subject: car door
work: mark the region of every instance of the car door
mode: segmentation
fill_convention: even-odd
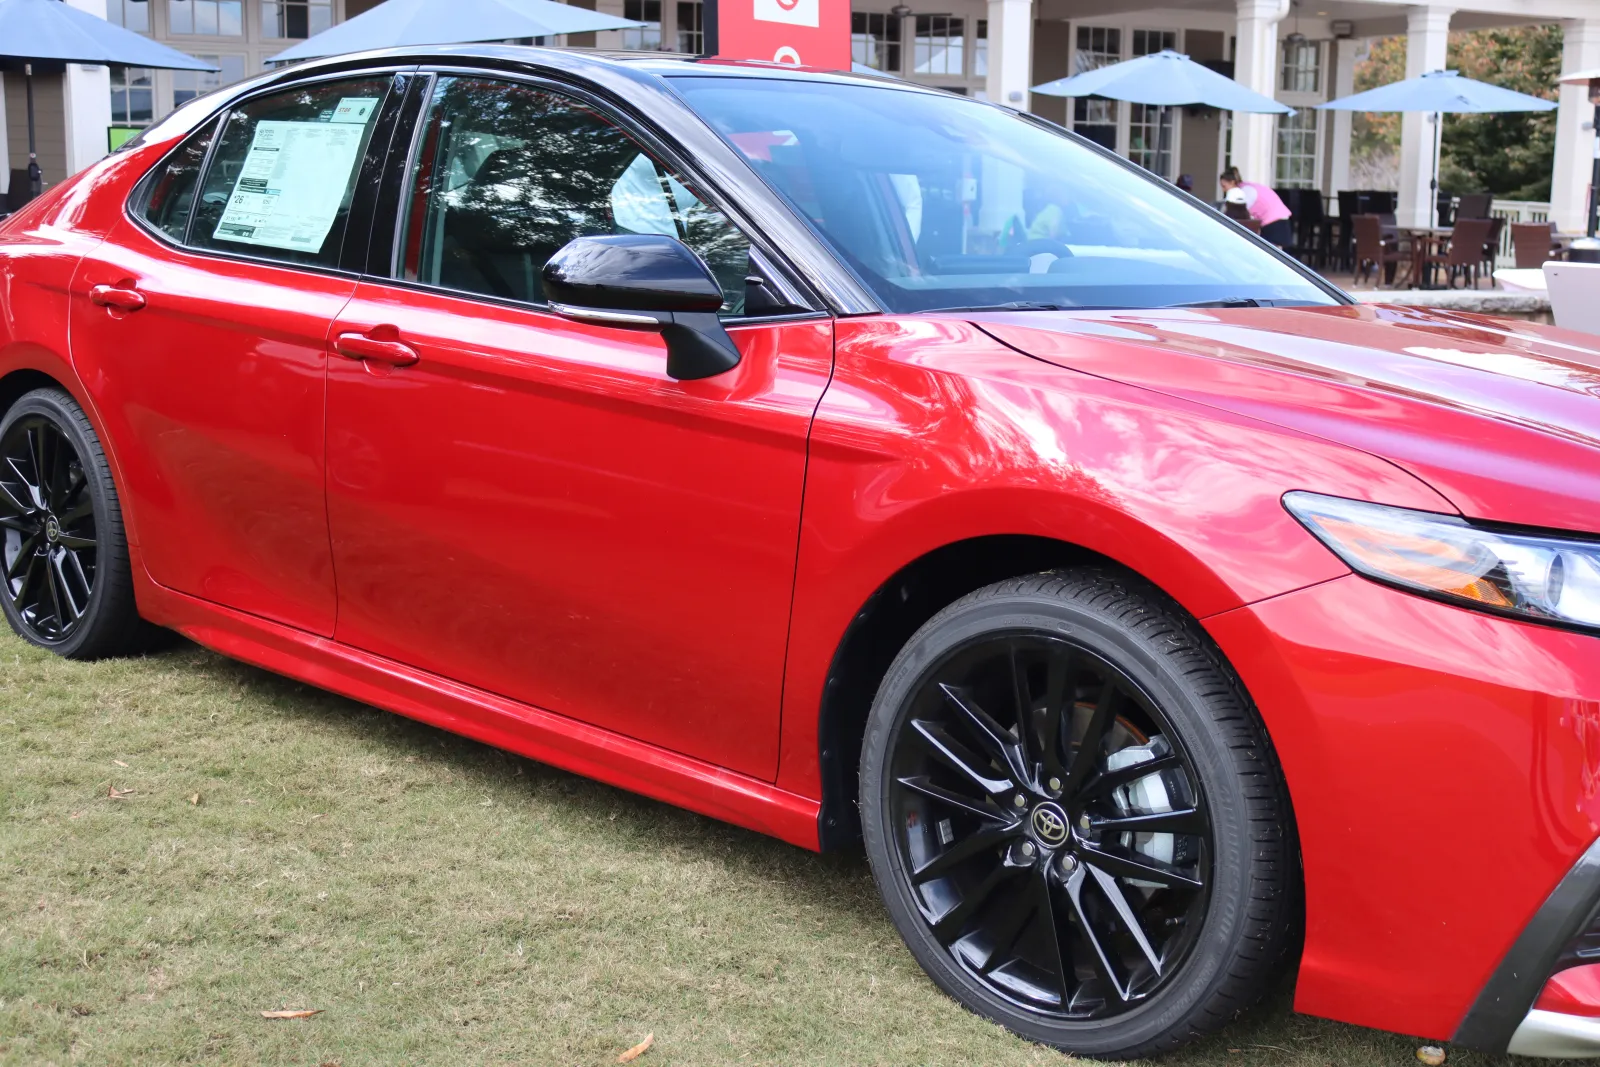
[[[336,606],[324,494],[325,376],[328,327],[354,291],[357,273],[341,261],[346,237],[359,232],[365,248],[359,178],[380,173],[394,73],[327,79],[266,92],[234,107],[187,139],[136,187],[127,217],[80,265],[71,288],[71,345],[74,362],[117,446],[124,495],[145,568],[154,580],[173,589],[330,637]]]
[[[471,685],[769,780],[775,774],[781,681],[810,421],[831,369],[832,323],[825,315],[802,313],[792,288],[769,264],[756,286],[748,238],[637,137],[598,107],[550,87],[465,76],[440,76],[431,94],[406,177],[387,278],[365,278],[336,322],[329,376],[329,510],[339,591],[338,640]],[[729,294],[728,321],[743,361],[726,375],[700,381],[671,380],[659,334],[573,322],[544,307],[540,271],[548,257],[576,235],[654,231],[682,238],[705,258]],[[751,285],[765,309],[786,313],[769,322],[743,313]]]

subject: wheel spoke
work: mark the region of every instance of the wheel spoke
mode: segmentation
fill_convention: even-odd
[[[980,800],[970,799],[934,783],[926,776],[909,776],[896,779],[900,785],[984,820],[999,822],[1009,821],[1008,817],[998,809]]]
[[[1084,870],[1081,866],[1067,879],[1065,888],[1073,910],[1079,935],[1089,946],[1089,961],[1104,985],[1119,1003],[1127,1003],[1128,994],[1115,974],[1111,960],[1101,940],[1083,903],[1082,894],[1085,878]]]
[[[1047,957],[1054,961],[1061,1011],[1069,1010],[1076,983],[1073,965],[1074,955],[1065,936],[1071,929],[1055,911],[1056,891],[1049,868],[1041,866],[1031,884],[1036,901],[1035,910],[1041,917],[1044,933],[1041,943]]]
[[[1015,780],[1020,784],[1026,784],[1031,778],[1023,763],[1017,743],[993,718],[973,701],[967,692],[940,682],[939,687],[947,702],[960,711],[976,733],[981,743],[993,758],[1007,767]]]
[[[1016,823],[1005,826],[991,826],[976,831],[952,845],[943,852],[915,870],[911,875],[911,882],[915,885],[920,885],[937,878],[945,876],[965,862],[988,851],[995,849],[1021,833]]]
[[[1070,674],[1070,658],[1060,654],[1050,657],[1047,667],[1047,683],[1040,730],[1040,760],[1045,777],[1064,778],[1066,769],[1062,757],[1061,743],[1062,729],[1066,714],[1066,690]]]
[[[28,514],[35,510],[33,506],[22,502],[4,482],[0,479],[0,509],[4,509],[14,516],[20,517]]]
[[[1117,833],[1127,832],[1156,833],[1204,834],[1208,827],[1203,813],[1196,808],[1185,808],[1167,812],[1091,819],[1091,827],[1096,830]]]
[[[22,574],[22,580],[13,598],[13,606],[20,616],[30,605],[30,598],[37,587],[42,567],[42,557],[36,552],[32,552],[27,555],[27,565]]]
[[[33,466],[35,479],[33,485],[41,506],[48,506],[50,496],[47,436],[43,425],[35,425],[28,429],[28,440],[30,459]]]
[[[1012,791],[1013,783],[1008,779],[996,778],[980,768],[981,764],[977,757],[948,735],[940,724],[924,720],[913,719],[909,724],[930,747],[937,756],[952,769],[966,776],[986,792],[992,794]]]
[[[1180,759],[1175,753],[1167,753],[1151,759],[1115,770],[1104,770],[1095,775],[1080,788],[1079,795],[1085,798],[1099,796],[1137,781],[1151,774],[1183,766]]]
[[[36,533],[22,542],[17,555],[6,573],[6,579],[14,580],[22,576],[36,558],[41,534]]]
[[[43,558],[46,586],[54,613],[56,622],[57,637],[64,632],[68,624],[67,615],[63,608],[63,596],[57,582],[55,562],[52,556],[47,552]]]
[[[1011,641],[1008,647],[1008,656],[1011,673],[1016,727],[1016,745],[1022,765],[1031,770],[1035,769],[1036,763],[1033,751],[1034,745],[1030,735],[1032,728],[1032,702],[1027,679],[1026,669],[1019,659],[1019,651],[1016,641]]]
[[[63,552],[58,555],[52,554],[49,559],[53,573],[54,585],[58,606],[66,608],[66,614],[59,615],[64,629],[77,621],[83,613],[72,594],[65,570],[60,560],[68,553]]]
[[[1040,898],[1035,886],[1043,883],[1043,875],[1036,873],[1028,878],[1027,882],[1016,894],[1016,898],[1001,920],[987,932],[990,940],[990,949],[979,970],[986,974],[1011,957],[1018,940],[1040,907]]]
[[[1112,877],[1096,867],[1090,866],[1089,871],[1102,893],[1110,903],[1141,950],[1155,976],[1160,977],[1163,969],[1160,958],[1151,945],[1119,886]]]
[[[961,900],[932,922],[932,932],[941,943],[948,944],[961,934],[967,923],[1002,883],[1015,878],[1028,869],[1002,863],[998,863],[981,882],[965,893]]]
[[[83,594],[83,602],[86,606],[92,594],[92,584],[77,553],[70,550],[63,554],[72,562],[73,570],[78,580],[80,588]]]
[[[75,551],[96,548],[96,539],[63,533],[58,538],[57,543],[63,547]]]
[[[1202,888],[1202,883],[1194,877],[1160,861],[1134,853],[1125,851],[1113,852],[1100,847],[1084,845],[1083,850],[1085,861],[1114,876],[1148,882],[1170,888],[1196,890]]]
[[[1063,793],[1069,796],[1075,795],[1083,782],[1087,780],[1099,761],[1102,744],[1107,730],[1113,721],[1118,692],[1117,682],[1111,677],[1107,676],[1085,732],[1073,756]]]

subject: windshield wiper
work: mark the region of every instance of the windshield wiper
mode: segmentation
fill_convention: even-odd
[[[1191,308],[1210,308],[1257,307],[1270,306],[1255,298],[1243,297],[1224,297],[1213,299],[1162,305],[1160,309]]]
[[[1037,310],[1052,311],[1073,309],[1077,306],[1062,305],[1044,302],[1022,301],[1015,301],[990,305],[956,306],[923,309],[921,313],[1011,311],[1027,311]]]

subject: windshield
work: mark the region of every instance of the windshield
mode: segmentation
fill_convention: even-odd
[[[1213,301],[1270,304],[1332,304],[1335,299],[1263,248],[1231,229],[1218,215],[1068,137],[981,103],[949,95],[822,81],[693,76],[674,79],[691,106],[751,161],[756,170],[811,222],[889,311],[901,312],[1000,305],[1141,308]]]

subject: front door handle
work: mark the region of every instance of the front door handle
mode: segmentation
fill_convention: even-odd
[[[352,359],[369,361],[396,366],[408,366],[419,361],[418,353],[410,346],[389,336],[371,336],[381,331],[392,335],[397,332],[391,327],[386,330],[381,326],[368,333],[347,332],[336,335],[334,344],[335,352]]]
[[[92,287],[89,292],[89,300],[96,305],[126,312],[136,311],[146,306],[146,297],[135,288],[100,284]]]

